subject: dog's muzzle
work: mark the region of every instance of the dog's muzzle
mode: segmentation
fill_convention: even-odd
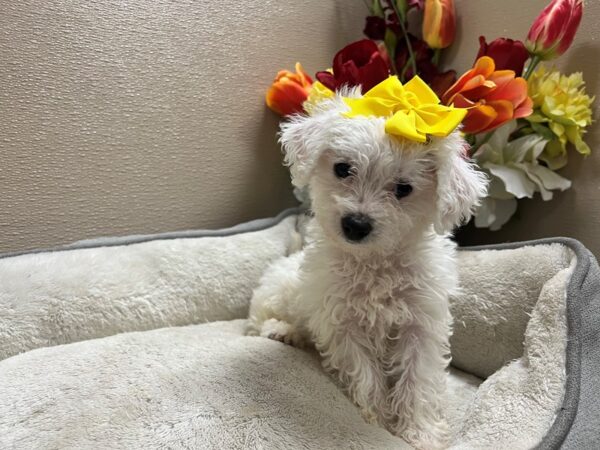
[[[349,241],[358,242],[362,240],[369,235],[373,228],[371,218],[363,214],[349,214],[341,218],[341,225],[344,235]]]

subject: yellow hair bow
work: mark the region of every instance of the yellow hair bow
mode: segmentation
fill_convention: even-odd
[[[438,97],[420,77],[416,76],[403,85],[396,76],[391,76],[371,89],[360,98],[344,98],[345,103],[350,107],[350,111],[342,114],[346,117],[352,118],[358,116],[374,116],[389,117],[384,124],[386,133],[423,143],[427,141],[427,135],[440,136],[447,136],[461,123],[468,110],[441,105]]]

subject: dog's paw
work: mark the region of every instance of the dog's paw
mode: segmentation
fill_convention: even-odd
[[[272,318],[265,321],[262,326],[260,334],[263,337],[282,342],[289,345],[300,348],[304,347],[304,340],[299,332],[289,323]]]
[[[447,425],[445,423],[430,427],[426,430],[417,429],[409,427],[403,430],[398,436],[410,444],[415,448],[421,450],[434,450],[447,448],[449,441],[449,431]]]
[[[377,424],[379,423],[379,419],[377,414],[373,409],[369,408],[361,408],[361,415],[364,421],[369,424]]]

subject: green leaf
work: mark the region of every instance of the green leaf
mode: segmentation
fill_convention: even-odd
[[[371,10],[371,14],[378,17],[384,18],[384,12],[380,2],[380,0],[373,0]]]
[[[540,123],[543,122],[547,122],[550,120],[538,110],[535,110],[530,116],[526,117],[526,120],[530,122],[531,123],[536,122]]]
[[[408,8],[408,4],[407,0],[395,0],[395,3],[398,11],[400,15],[400,20],[405,21],[406,21],[406,19]]]
[[[397,44],[397,36],[390,28],[386,28],[384,39],[385,46],[391,61],[393,62],[395,59],[395,51]]]
[[[550,141],[556,138],[555,134],[554,134],[550,128],[537,122],[530,122],[531,127],[536,133],[540,135],[545,139]]]
[[[563,167],[568,163],[567,154],[566,150],[563,145],[558,139],[553,139],[555,140],[550,141],[545,148],[544,152],[540,155],[539,159],[545,162],[551,170],[557,170]]]
[[[390,49],[390,48],[395,49],[397,44],[397,37],[395,33],[389,28],[386,28],[385,34],[384,37],[384,41],[387,48]],[[391,58],[394,55],[390,55]]]
[[[527,135],[532,134],[535,132],[532,127],[526,127],[528,126],[524,127],[519,130],[522,135]]]

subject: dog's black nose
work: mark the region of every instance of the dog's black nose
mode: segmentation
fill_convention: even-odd
[[[368,216],[361,214],[350,214],[342,217],[341,222],[342,229],[344,234],[348,240],[358,242],[365,238],[372,230],[371,220]]]

